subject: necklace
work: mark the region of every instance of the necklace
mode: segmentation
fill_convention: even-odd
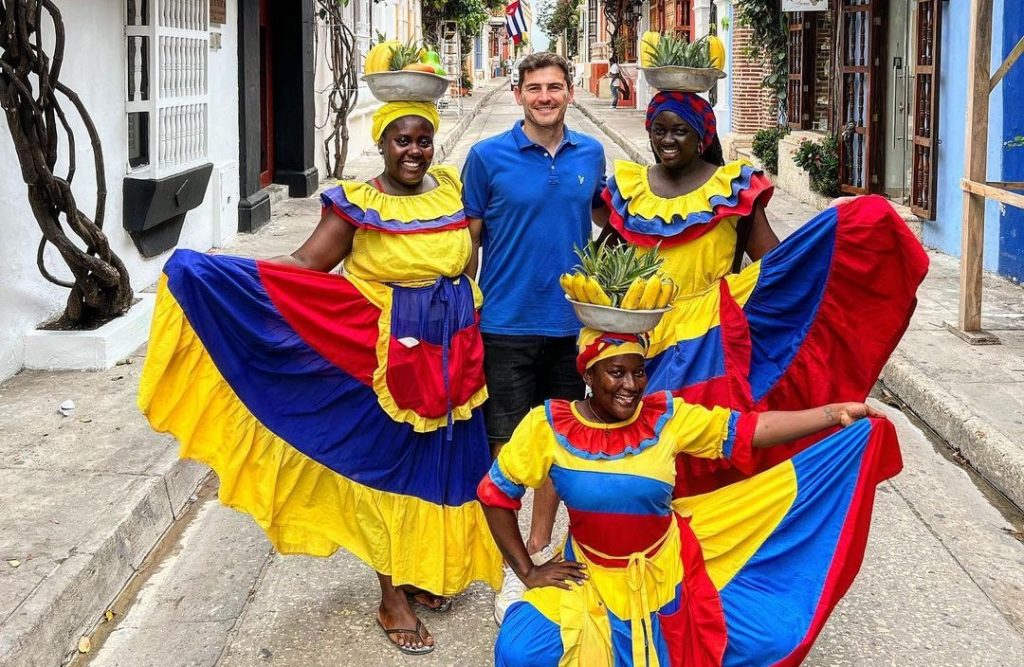
[[[602,424],[603,428],[601,430],[605,438],[610,437],[610,429],[608,425],[595,410],[592,404],[592,396],[586,400],[588,410],[595,419]]]

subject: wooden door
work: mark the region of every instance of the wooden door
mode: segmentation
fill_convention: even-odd
[[[916,51],[914,75],[914,124],[911,195],[911,209],[916,215],[932,220],[936,218],[935,203],[937,173],[939,110],[939,75],[941,42],[942,0],[916,0],[916,14],[915,29]]]
[[[274,124],[273,101],[273,76],[271,0],[260,0],[260,92],[261,146],[260,169],[260,187],[266,187],[271,184],[274,174]]]
[[[884,98],[885,73],[882,64],[885,58],[883,23],[887,8],[887,0],[840,0],[840,14],[837,28],[840,32],[840,44],[837,62],[840,78],[839,141],[840,185],[845,193],[860,194],[876,191],[881,188],[884,154],[882,147],[884,128],[882,113]]]
[[[802,12],[787,13],[789,31],[788,54],[788,62],[789,72],[786,97],[788,126],[792,129],[802,130],[811,129],[814,104],[815,73],[815,40],[813,15]]]

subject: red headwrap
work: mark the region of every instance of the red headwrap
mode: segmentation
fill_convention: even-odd
[[[628,354],[639,354],[644,357],[649,347],[649,337],[645,334],[633,334],[609,333],[585,327],[581,330],[578,341],[577,369],[581,376],[589,368],[600,360],[616,356]]]
[[[678,115],[697,132],[702,141],[702,152],[708,149],[717,134],[717,121],[711,105],[708,101],[694,93],[675,91],[660,91],[652,99],[648,106],[645,123],[645,129],[649,131],[652,123],[657,115],[664,111],[671,111]]]

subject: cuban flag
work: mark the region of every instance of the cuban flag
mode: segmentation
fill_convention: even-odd
[[[506,17],[506,25],[509,37],[516,44],[520,43],[524,34],[527,30],[524,12],[519,1],[508,4],[505,11]]]

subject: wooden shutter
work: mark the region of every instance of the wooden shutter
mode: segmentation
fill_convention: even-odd
[[[846,193],[863,194],[880,189],[884,154],[882,147],[883,124],[881,120],[881,110],[884,99],[884,32],[882,27],[887,7],[886,0],[840,0],[840,14],[837,28],[840,32],[840,46],[836,61],[840,76],[840,124],[837,129],[841,134],[839,146],[841,188]]]
[[[788,13],[789,29],[788,60],[789,73],[786,96],[788,125],[792,129],[803,130],[811,128],[814,103],[815,83],[815,62],[814,57],[815,37],[814,24],[811,17],[802,12]]]
[[[911,210],[918,216],[932,220],[936,218],[935,203],[937,175],[939,113],[939,78],[941,39],[941,22],[942,0],[916,0],[916,53],[914,75],[914,124],[911,197]]]

